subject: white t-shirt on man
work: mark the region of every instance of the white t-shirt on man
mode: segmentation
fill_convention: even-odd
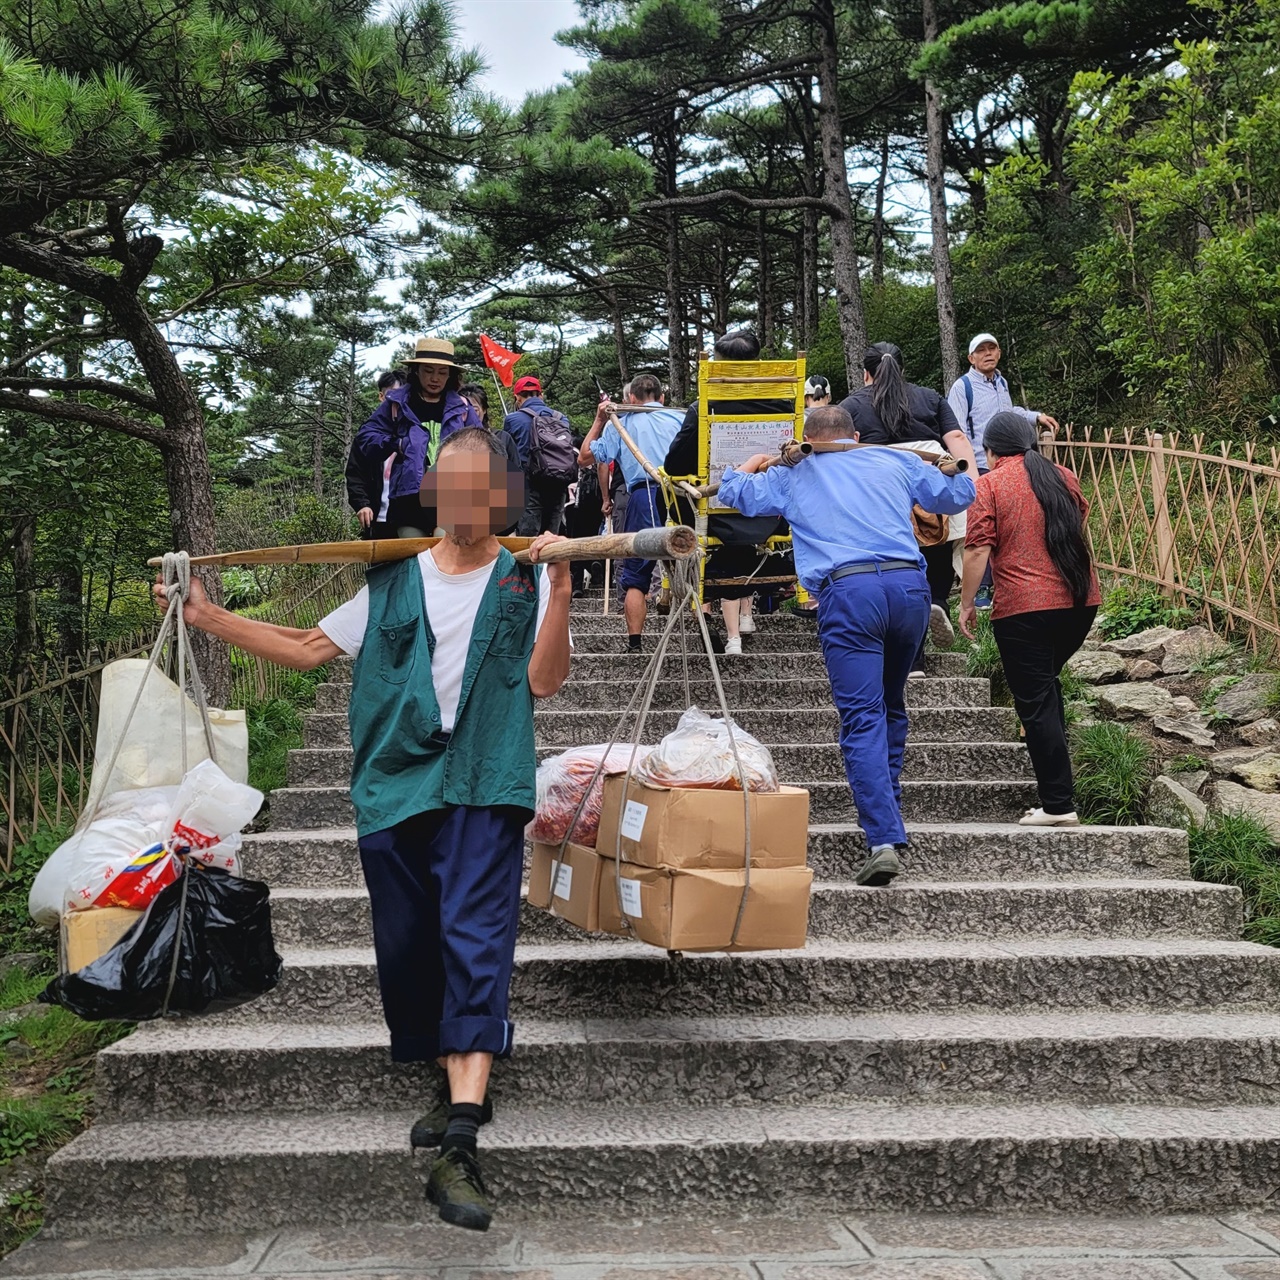
[[[463,574],[442,573],[429,549],[416,556],[423,581],[427,619],[437,640],[431,664],[431,675],[444,733],[453,732],[475,618],[494,570],[493,562]],[[355,657],[362,645],[368,621],[369,597],[367,585],[351,600],[325,616],[317,625],[345,653]],[[547,573],[539,574],[538,632],[550,601],[550,585]]]

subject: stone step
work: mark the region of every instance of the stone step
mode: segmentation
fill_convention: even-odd
[[[1190,875],[1186,833],[1162,828],[1100,827],[1045,829],[998,824],[908,824],[909,848],[904,857],[905,874],[892,889],[893,893],[922,879],[955,881],[1104,880],[1104,886],[1119,880],[1187,880]],[[246,874],[278,888],[357,888],[363,885],[353,826],[316,830],[277,830],[245,836],[242,856]],[[807,859],[819,880],[840,881],[850,879],[868,852],[862,832],[849,824],[817,824],[810,827]]]
[[[1280,999],[1280,951],[1243,942],[1190,939],[1005,939],[986,941],[925,938],[865,943],[815,939],[798,951],[686,955],[673,959],[659,949],[630,941],[520,944],[511,989],[512,1019],[589,1017],[609,1008],[617,1017],[758,1014],[770,1011],[807,1012],[1041,1011],[1097,1008],[1187,1012],[1273,1010]],[[223,1015],[230,1022],[374,1019],[380,1010],[371,948],[296,950],[282,947],[286,968],[279,986],[262,998]]]
[[[1017,717],[1010,707],[927,707],[914,710],[910,718],[911,742],[959,742],[963,743],[1008,742],[1017,741]],[[736,724],[766,743],[785,743],[801,737],[834,743],[839,737],[839,716],[832,706],[805,709],[803,716],[784,708],[738,708],[732,713]],[[538,746],[563,750],[569,746],[608,742],[613,734],[621,709],[587,711],[541,710],[534,706],[535,735]],[[349,746],[349,730],[346,706],[340,712],[310,713],[304,718],[303,745],[314,748]],[[645,738],[654,743],[677,726],[680,711],[653,710],[646,723]]]
[[[813,887],[809,917],[809,937],[868,942],[913,937],[994,939],[1008,937],[1161,937],[1238,938],[1242,921],[1242,897],[1238,889],[1187,881],[952,882],[915,880],[896,883],[890,891],[860,887],[850,882],[818,882]],[[368,895],[360,888],[276,888],[272,894],[272,918],[277,946],[298,948],[357,947],[372,945]],[[584,942],[609,936],[588,934],[550,913],[523,904],[520,934],[522,941]]]
[[[1025,747],[1017,743],[907,743],[903,774],[906,779],[942,781],[981,778],[987,780],[1034,780],[1030,759]],[[833,782],[845,778],[845,763],[840,747],[833,743],[811,743],[803,744],[770,744],[770,751],[781,781],[798,776]],[[350,778],[352,751],[348,747],[294,749],[289,752],[287,774],[290,787],[344,785]],[[554,748],[541,748],[539,759],[557,754]],[[985,783],[971,783],[980,789]]]
[[[904,820],[912,822],[972,821],[989,822],[1013,821],[1038,802],[1034,782],[1013,780],[981,782],[909,780],[902,783]],[[293,830],[354,825],[354,815],[346,786],[283,787],[271,793],[271,825],[276,830]],[[855,812],[847,783],[796,777],[787,781],[810,790],[810,820],[820,823],[852,822]]]
[[[777,665],[768,673],[754,675],[725,673],[722,677],[725,698],[733,715],[738,707],[827,708],[833,705],[830,685],[824,673],[781,677]],[[555,696],[538,701],[542,711],[604,709],[619,713],[626,707],[640,673],[621,670],[592,679],[576,673]],[[909,708],[944,707],[990,707],[990,680],[961,677],[937,677],[913,681],[908,684],[906,703]],[[711,682],[691,680],[687,698],[683,679],[672,678],[658,682],[653,701],[654,709],[683,709],[692,703],[718,714],[718,699]],[[328,683],[317,686],[315,710],[321,713],[347,712],[351,686]]]
[[[1270,1103],[1280,1082],[1280,1017],[1274,1014],[1197,1014],[1073,1013],[976,1015],[890,1014],[872,1015],[745,1016],[520,1023],[515,1054],[495,1067],[493,1090],[498,1111],[562,1100],[568,1084],[584,1104],[647,1102],[692,1106],[841,1105],[873,1101],[1138,1103],[1230,1105]],[[340,1112],[354,1108],[406,1110],[430,1098],[437,1074],[431,1066],[392,1063],[382,1022],[270,1023],[229,1027],[212,1018],[146,1026],[98,1055],[95,1099],[100,1124],[204,1116]]]
[[[500,1214],[555,1222],[573,1208],[636,1218],[678,1208],[741,1211],[798,1209],[1001,1211],[1208,1212],[1269,1201],[1280,1178],[1280,1108],[1264,1106],[1073,1105],[1069,1104],[905,1105],[897,1100],[848,1106],[713,1106],[584,1104],[574,1099],[572,1083],[561,1080],[554,1107],[505,1110],[483,1132],[485,1175]],[[47,1234],[55,1238],[117,1237],[131,1233],[256,1231],[287,1225],[364,1226],[371,1222],[421,1222],[424,1157],[411,1155],[406,1134],[417,1112],[407,1109],[301,1115],[224,1117],[95,1126],[49,1160],[45,1173]],[[145,1212],[124,1212],[121,1205],[145,1205]]]

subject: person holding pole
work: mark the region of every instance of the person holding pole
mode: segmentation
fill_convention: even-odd
[[[618,463],[625,479],[628,496],[621,532],[634,532],[646,528],[660,528],[665,522],[665,509],[661,488],[621,439],[619,432],[609,421],[611,402],[602,401],[579,453],[579,465]],[[646,412],[622,412],[619,419],[627,433],[654,468],[660,466],[683,422],[682,413],[664,408],[661,381],[652,374],[641,374],[632,379],[626,394],[627,403],[643,407]],[[652,584],[654,560],[623,560],[617,580],[623,596],[629,652],[640,652],[647,609],[647,595]]]
[[[793,467],[774,465],[778,458],[758,454],[741,467],[724,470],[718,497],[745,515],[785,516],[791,527],[797,574],[806,591],[818,598],[818,632],[841,726],[840,741],[851,791],[871,854],[856,876],[857,884],[885,886],[902,871],[898,852],[908,842],[901,812],[900,777],[908,731],[905,692],[908,675],[929,621],[931,595],[910,515],[914,503],[935,514],[957,514],[973,503],[975,486],[967,474],[948,475],[913,454],[889,448],[870,447],[843,452],[813,453]],[[840,406],[814,409],[805,424],[805,440],[817,442],[857,442],[852,417]]]
[[[430,551],[369,568],[367,586],[310,630],[294,630],[246,618],[210,604],[193,576],[186,621],[263,659],[306,671],[345,653],[355,656],[349,709],[353,759],[351,786],[361,860],[371,905],[378,978],[394,1061],[437,1063],[441,1069],[434,1105],[411,1129],[413,1147],[438,1147],[425,1192],[446,1222],[486,1230],[492,1214],[477,1154],[477,1130],[493,1114],[487,1088],[493,1058],[510,1055],[514,1035],[507,1008],[521,895],[524,830],[535,807],[534,699],[553,696],[567,678],[571,656],[569,563],[536,564],[542,552],[565,539],[545,533],[530,544],[531,566],[519,565],[494,535],[521,508],[521,494],[510,487],[503,446],[493,433],[476,427],[447,435],[423,490],[445,535]]]

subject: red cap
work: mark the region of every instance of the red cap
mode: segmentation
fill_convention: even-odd
[[[540,382],[536,377],[530,376],[524,376],[516,381],[513,390],[515,394],[525,394],[532,392],[540,394],[542,390]]]

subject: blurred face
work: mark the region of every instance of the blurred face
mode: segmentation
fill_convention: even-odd
[[[432,401],[439,399],[443,392],[448,381],[451,371],[447,366],[431,364],[414,365],[417,376],[419,387],[425,398]]]
[[[989,377],[998,367],[1001,355],[1001,350],[997,343],[989,342],[983,342],[974,352],[969,355],[969,361],[972,367],[985,377]]]
[[[523,472],[509,472],[506,458],[486,450],[482,452],[443,449],[434,468],[425,473],[420,490],[421,506],[436,508],[436,526],[465,546],[507,528],[519,521],[525,502]]]

